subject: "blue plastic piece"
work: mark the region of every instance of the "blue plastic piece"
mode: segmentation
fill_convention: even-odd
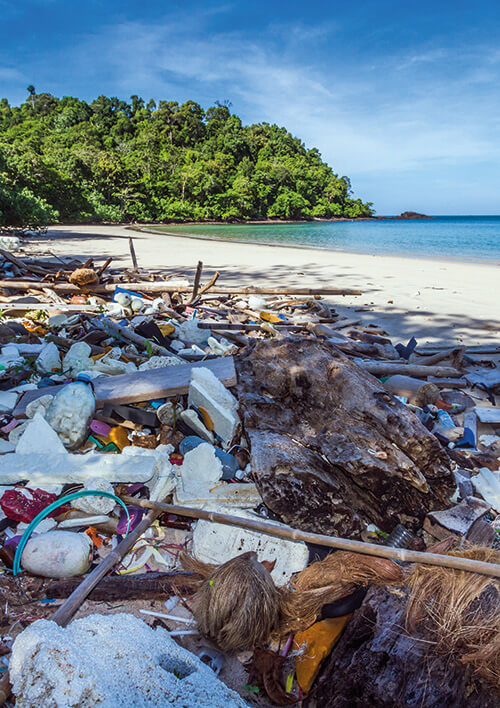
[[[234,478],[235,474],[240,468],[237,459],[232,455],[213,446],[216,456],[221,462],[223,467],[222,472],[222,480],[229,480]],[[203,443],[207,442],[198,436],[188,436],[183,439],[179,446],[179,451],[183,456]]]

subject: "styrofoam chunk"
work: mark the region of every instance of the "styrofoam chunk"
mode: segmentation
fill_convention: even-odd
[[[193,536],[193,554],[197,559],[207,563],[221,564],[247,551],[255,551],[260,561],[265,560],[272,561],[276,560],[276,564],[271,574],[276,585],[283,585],[287,583],[293,574],[302,570],[306,567],[310,555],[306,543],[274,537],[256,531],[199,520],[196,525]],[[257,514],[244,510],[239,510],[237,515],[243,518],[260,519]],[[220,505],[208,507],[212,510],[235,515],[233,510]],[[281,527],[282,523],[266,521]]]
[[[37,453],[42,455],[45,454],[66,454],[65,448],[58,435],[47,422],[41,413],[37,412],[22,434],[16,446],[16,453],[21,454]]]

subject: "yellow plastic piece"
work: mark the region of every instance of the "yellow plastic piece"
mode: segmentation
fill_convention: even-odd
[[[208,412],[205,408],[199,407],[197,407],[197,409],[201,414],[203,418],[203,422],[205,426],[209,431],[213,431],[214,429],[214,425],[210,416]]]
[[[260,318],[265,321],[267,322],[274,323],[283,323],[283,320],[279,317],[271,313],[265,311],[261,311],[260,314]]]
[[[168,336],[174,333],[176,328],[172,325],[167,323],[166,324],[162,324],[158,325],[159,329],[163,336]]]
[[[91,359],[95,362],[96,362],[105,356],[112,348],[113,347],[107,346],[104,351],[104,352],[94,355],[91,356]]]
[[[347,615],[342,617],[326,619],[316,623],[307,629],[296,634],[294,638],[294,650],[303,652],[296,657],[296,670],[297,680],[301,689],[306,693],[310,690],[319,671],[322,662],[330,653],[333,647],[339,639],[351,615]]]
[[[126,446],[130,445],[128,438],[128,433],[126,429],[121,426],[116,426],[111,429],[108,435],[108,439],[112,442],[121,450]]]

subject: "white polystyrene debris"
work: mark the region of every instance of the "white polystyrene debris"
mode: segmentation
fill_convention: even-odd
[[[257,310],[259,311],[267,307],[267,303],[266,299],[261,296],[257,295],[250,295],[248,298],[248,307],[252,310]]]
[[[26,415],[28,419],[34,418],[35,414],[38,413],[44,417],[45,417],[48,408],[54,397],[54,396],[50,394],[46,394],[32,401],[26,405]]]
[[[216,455],[213,446],[207,443],[203,443],[185,454],[180,471],[182,492],[187,496],[199,496],[201,488],[207,487],[207,493],[209,493],[211,487],[221,479],[222,475],[222,463]]]
[[[148,360],[139,365],[139,370],[142,371],[161,368],[171,366],[173,366],[185,363],[182,359],[174,355],[170,356],[158,356],[154,355],[156,356],[151,356]]]
[[[130,708],[166,708],[171,705],[186,708],[245,708],[246,704],[237,694],[225,686],[200,659],[177,644],[163,627],[151,628],[144,622],[130,615],[116,614],[112,615],[91,615],[74,621],[65,629],[48,620],[37,620],[15,638],[9,670],[17,705],[23,708],[38,708],[45,705],[54,708]]]
[[[167,495],[173,491],[177,482],[173,465],[171,464],[169,458],[175,448],[171,445],[160,445],[156,448],[152,449],[129,446],[124,447],[122,451],[122,456],[140,456],[152,458],[154,461],[154,474],[147,484],[150,491],[150,499],[154,501],[162,501]]]
[[[197,414],[194,410],[185,410],[181,412],[179,418],[185,423],[200,437],[208,442],[213,443],[214,439],[213,433],[207,429],[205,425],[201,422]]]
[[[0,466],[0,484],[15,484],[26,479],[31,487],[42,487],[48,484],[83,483],[87,480],[103,478],[113,483],[126,482],[147,482],[152,479],[155,472],[155,459],[137,454],[133,456],[113,455],[97,453],[89,453],[84,455],[68,454],[65,450],[64,454],[41,454],[34,452],[27,454],[12,453],[3,456]]]
[[[235,349],[235,345],[230,343],[226,340],[221,339],[220,341],[213,337],[209,337],[207,341],[208,345],[214,354],[222,356]]]
[[[69,531],[55,530],[33,536],[28,541],[22,554],[21,565],[23,569],[35,575],[51,578],[71,577],[84,574],[90,568],[90,552],[92,545],[90,538],[84,533],[78,533]]]
[[[263,501],[255,484],[251,483],[233,483],[229,484],[223,481],[220,481],[209,488],[208,486],[200,486],[195,494],[185,493],[183,488],[180,484],[175,489],[173,497],[174,503],[183,506],[199,508],[216,503],[221,504],[234,509],[253,509]]]
[[[62,454],[66,453],[65,448],[58,435],[45,419],[41,413],[37,412],[22,434],[16,446],[16,453],[21,454],[38,453],[39,455],[50,454]]]
[[[11,442],[7,441],[2,438],[0,438],[0,454],[3,454],[12,452],[15,450],[15,446]]]
[[[8,439],[11,444],[16,445],[24,432],[30,423],[31,421],[27,420],[13,428],[8,434]]]
[[[482,467],[477,475],[470,478],[475,490],[483,497],[486,502],[488,502],[495,511],[500,513],[500,473],[491,471],[490,468]]]
[[[192,369],[188,400],[188,404],[197,408],[201,407],[206,410],[213,424],[215,431],[226,445],[230,443],[234,435],[239,422],[239,418],[237,413],[238,401],[225,387],[210,370],[204,367]]]
[[[0,237],[0,248],[6,251],[11,252],[15,251],[19,249],[21,244],[20,238],[15,236],[8,236],[4,235]]]
[[[184,349],[184,344],[177,339],[173,339],[170,344],[170,348],[174,350],[175,351],[180,351],[180,350]]]
[[[84,370],[93,368],[94,362],[91,357],[91,348],[87,342],[77,342],[71,346],[71,347],[63,359],[62,367],[64,372],[69,373],[73,376],[75,376]]]
[[[0,391],[0,413],[11,412],[15,407],[19,396],[16,392],[8,391]]]
[[[88,516],[74,517],[65,519],[58,524],[58,528],[61,529],[77,527],[84,526],[94,526],[108,522],[110,518],[108,515],[94,515],[92,516]]]
[[[37,525],[32,534],[32,536],[42,534],[51,531],[56,528],[57,522],[52,518],[47,517],[41,520]],[[17,524],[16,530],[16,534],[19,535],[23,534],[26,529],[27,529],[29,524],[22,522]],[[33,497],[30,495],[31,499]]]
[[[206,343],[208,338],[211,334],[210,330],[199,328],[196,320],[192,319],[193,320],[186,320],[179,325],[177,329],[177,336],[181,341],[200,345]]]
[[[39,373],[50,374],[61,369],[61,364],[59,350],[53,342],[49,342],[42,350],[35,362],[35,367]]]
[[[196,525],[193,535],[193,553],[196,558],[206,563],[221,564],[247,551],[256,551],[259,560],[277,561],[271,573],[276,585],[285,585],[293,574],[304,569],[308,563],[309,551],[305,543],[275,537],[255,531],[199,520]],[[234,510],[221,505],[209,505],[210,510],[234,515]],[[238,510],[238,516],[258,520],[262,518],[253,512],[245,510]],[[277,526],[283,526],[280,523],[266,519],[266,523],[271,523]]]
[[[76,382],[67,385],[57,393],[46,412],[46,420],[58,434],[65,446],[69,449],[79,447],[86,437],[89,423],[95,411],[95,398],[89,386],[82,382]]]
[[[9,369],[15,366],[21,365],[23,363],[23,359],[16,345],[12,344],[7,344],[1,348],[0,363],[0,371],[2,367],[8,370]]]
[[[111,350],[95,362],[94,369],[99,372],[110,375],[119,375],[136,372],[137,368],[133,362],[124,362],[119,359],[121,352],[114,352]]]
[[[72,506],[77,509],[89,514],[109,514],[113,509],[116,502],[112,499],[108,497],[98,496],[86,496],[77,498],[72,502]],[[84,485],[84,490],[94,490],[107,492],[113,494],[114,490],[110,482],[102,478],[99,478],[91,480],[87,480]]]

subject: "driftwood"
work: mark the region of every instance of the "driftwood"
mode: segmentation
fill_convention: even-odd
[[[229,295],[256,294],[311,295],[363,295],[362,291],[355,289],[329,288],[292,288],[288,287],[274,288],[262,286],[236,287],[214,287],[210,286],[215,277],[210,283],[200,289],[199,296],[210,288],[213,294]],[[85,292],[106,293],[114,292],[116,285],[128,289],[152,293],[174,292],[181,293],[192,293],[192,286],[176,285],[174,281],[163,281],[123,282],[102,284],[85,288]],[[23,290],[40,290],[47,284],[40,281],[20,281],[12,279],[0,281],[0,288]],[[55,291],[64,293],[81,294],[81,289],[68,283],[56,283],[52,286]],[[352,326],[353,322],[346,321],[346,325]]]
[[[362,606],[357,610],[347,626],[343,636],[328,658],[306,703],[307,708],[366,708],[434,708],[441,706],[448,708],[493,708],[499,705],[499,695],[491,684],[475,676],[471,668],[460,663],[457,657],[436,653],[434,641],[422,630],[417,629],[410,637],[404,629],[407,600],[405,591],[391,592],[383,588],[371,588]]]
[[[203,579],[193,573],[183,572],[168,572],[166,573],[148,573],[129,576],[111,576],[102,579],[97,587],[92,590],[88,597],[89,600],[98,601],[108,601],[165,598],[172,594],[188,595],[195,591]],[[72,578],[51,583],[45,590],[46,598],[67,598],[79,585],[82,579]]]
[[[446,508],[455,485],[449,467],[448,459],[437,440],[408,408],[388,394],[379,383],[327,342],[302,340],[259,341],[237,361],[239,378],[238,395],[252,452],[252,471],[264,502],[287,523],[300,529],[357,538],[366,522],[375,524],[389,533],[399,521],[413,529],[419,528],[427,511]]]
[[[369,361],[367,360],[358,362],[364,369],[376,377],[389,376],[396,374],[402,374],[418,378],[425,378],[428,376],[457,378],[461,376],[460,372],[456,369],[452,367],[442,366],[427,366],[423,365],[409,364],[402,362],[389,362]]]

